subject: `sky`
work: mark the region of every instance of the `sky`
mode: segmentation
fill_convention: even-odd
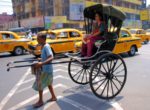
[[[0,0],[0,14],[4,12],[7,12],[9,14],[13,14],[13,12],[11,0]]]
[[[0,14],[4,12],[7,12],[9,14],[13,14],[13,12],[11,0],[0,0]],[[150,0],[147,0],[147,4],[150,4]]]

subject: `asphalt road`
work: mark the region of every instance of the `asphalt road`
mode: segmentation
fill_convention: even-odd
[[[84,86],[74,83],[70,78],[67,72],[67,64],[60,64],[54,65],[54,87],[58,100],[57,102],[46,103],[43,107],[39,108],[39,110],[150,110],[150,103],[149,105],[150,99],[150,44],[144,45],[134,57],[129,57],[126,55],[122,55],[126,63],[128,71],[127,81],[125,86],[122,91],[117,97],[112,100],[108,101],[100,99],[93,95],[93,94],[90,90],[89,85]],[[32,89],[32,85],[34,81],[34,76],[30,74],[30,70],[29,67],[13,69],[9,72],[6,71],[7,68],[6,65],[8,62],[18,60],[25,60],[33,58],[33,55],[28,55],[18,56],[14,57],[7,53],[2,53],[4,54],[0,54],[0,110],[32,110],[32,104],[38,100],[38,96],[37,92]],[[45,89],[44,94],[44,101],[49,100],[50,96],[48,89]],[[55,59],[58,61],[61,61],[65,59]]]

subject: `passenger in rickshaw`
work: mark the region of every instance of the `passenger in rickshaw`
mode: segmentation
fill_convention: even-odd
[[[103,40],[104,31],[106,30],[106,27],[104,22],[102,18],[99,13],[96,13],[95,15],[95,19],[96,23],[92,26],[94,26],[92,33],[84,36],[83,40],[81,53],[82,57],[91,57],[93,54],[94,45],[97,40]]]

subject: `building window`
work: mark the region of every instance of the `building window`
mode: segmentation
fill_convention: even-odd
[[[53,5],[53,1],[55,0],[48,0],[48,5],[54,6]]]
[[[47,11],[48,16],[53,16],[54,15],[54,11],[52,6],[51,8],[48,8]]]
[[[63,16],[65,16],[69,17],[69,7],[63,7],[63,11],[61,12],[63,12]]]
[[[35,11],[30,12],[32,13],[32,17],[35,17],[36,13],[35,15]]]

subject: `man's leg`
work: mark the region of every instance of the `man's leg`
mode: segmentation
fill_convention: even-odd
[[[50,100],[47,101],[56,101],[57,99],[54,93],[54,90],[52,85],[49,85],[48,87],[50,92],[52,96]]]
[[[32,106],[35,108],[37,108],[43,105],[43,90],[40,90],[39,93],[39,101]]]

